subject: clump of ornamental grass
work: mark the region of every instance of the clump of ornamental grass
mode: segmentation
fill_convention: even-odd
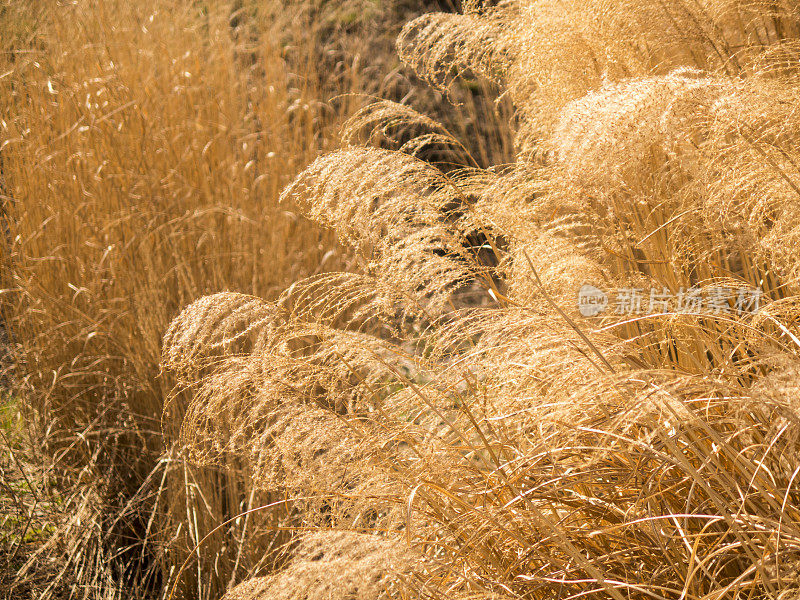
[[[350,97],[332,108],[317,98],[360,89],[352,62],[341,62],[337,77],[315,71],[313,57],[323,50],[320,29],[289,27],[289,15],[247,2],[176,3],[155,1],[131,4],[111,0],[98,3],[3,3],[0,56],[0,211],[2,243],[3,328],[10,336],[13,373],[10,378],[37,441],[59,466],[54,474],[66,496],[79,478],[77,493],[98,503],[64,525],[71,533],[47,548],[65,555],[59,579],[81,584],[101,579],[138,597],[171,573],[157,545],[192,545],[199,539],[193,531],[164,529],[155,515],[178,511],[182,520],[198,497],[179,490],[193,477],[202,482],[204,509],[192,526],[200,526],[204,517],[215,523],[240,501],[235,470],[228,475],[197,470],[183,476],[180,461],[158,458],[165,450],[159,424],[164,400],[173,385],[169,377],[159,378],[161,336],[175,312],[210,289],[235,289],[273,298],[294,279],[325,270],[348,259],[333,237],[299,215],[292,205],[278,203],[279,193],[290,177],[325,149],[332,129],[354,111],[359,101]]]
[[[387,587],[391,589],[393,577],[401,576],[414,562],[413,557],[408,555],[396,541],[372,535],[346,532],[321,532],[306,535],[295,549],[291,561],[285,569],[274,575],[251,579],[239,585],[224,596],[223,600],[256,600],[260,598],[293,599],[298,597],[298,591],[302,590],[303,597],[312,600],[327,600],[357,597],[370,600],[384,597]]]
[[[464,15],[431,14],[411,22],[398,38],[401,57],[443,90],[460,78],[481,76],[506,89],[520,121],[515,164],[486,168],[449,129],[412,110],[382,101],[359,113],[345,130],[345,148],[315,160],[282,194],[353,249],[364,271],[297,282],[276,303],[226,294],[209,296],[187,308],[172,323],[165,339],[164,366],[183,376],[179,389],[187,412],[179,432],[192,459],[206,464],[228,454],[248,463],[253,481],[278,493],[295,510],[279,531],[290,539],[271,551],[278,571],[237,587],[231,598],[301,597],[305,594],[352,595],[365,560],[379,562],[387,543],[414,559],[404,568],[375,576],[366,597],[579,598],[794,598],[800,591],[800,502],[797,305],[798,279],[791,241],[798,223],[797,72],[791,61],[800,31],[796,10],[781,2],[560,2],[519,0],[490,6],[470,1]],[[736,286],[761,290],[760,305],[744,311],[731,297],[716,298],[715,311],[619,310],[586,319],[574,304],[580,285],[653,289],[669,296]],[[368,535],[374,549],[338,555],[345,571],[336,587],[306,562],[308,539],[320,545],[317,561],[326,562],[344,536]],[[381,142],[405,123],[405,135],[393,149]],[[419,150],[434,145],[448,160],[428,160]]]
[[[130,5],[111,0],[98,3],[3,3],[0,66],[0,214],[4,326],[12,334],[13,384],[24,392],[25,417],[39,433],[46,455],[57,458],[59,485],[68,491],[78,478],[77,496],[100,503],[76,519],[67,518],[47,551],[60,555],[58,585],[73,581],[101,596],[106,588],[135,596],[160,588],[203,537],[232,515],[267,502],[263,487],[251,487],[251,472],[231,452],[207,469],[190,465],[181,449],[165,447],[159,425],[160,416],[170,444],[183,417],[180,393],[163,406],[176,380],[158,368],[162,335],[174,313],[210,290],[232,290],[274,300],[292,282],[314,275],[294,296],[298,310],[321,311],[331,319],[360,321],[363,328],[382,327],[371,314],[374,280],[324,275],[352,258],[327,231],[301,216],[293,202],[279,203],[279,192],[297,172],[331,146],[331,131],[364,104],[363,92],[435,106],[439,92],[425,90],[398,66],[386,35],[363,40],[365,32],[398,30],[397,18],[415,15],[426,2],[375,3],[371,1],[260,3],[249,0],[169,3],[156,0]],[[452,128],[468,141],[456,159],[434,139],[416,146],[427,159],[482,166],[512,160],[510,128],[498,127],[510,109],[507,102],[492,106],[490,89],[478,80],[465,82],[458,95],[460,106],[445,115]],[[204,550],[217,544],[207,561],[191,572],[190,592],[204,598],[223,592],[232,580],[262,567],[260,558],[277,542],[262,535],[259,513],[205,539]],[[255,463],[258,473],[301,473],[305,467],[263,455]],[[404,119],[376,142],[388,147],[403,144],[417,126]],[[446,232],[432,229],[422,243],[432,244]],[[295,342],[307,346],[312,331]],[[438,276],[441,265],[419,280]],[[57,594],[55,585],[44,588],[45,595]],[[310,434],[318,421],[305,419]],[[452,8],[446,0],[431,6]]]

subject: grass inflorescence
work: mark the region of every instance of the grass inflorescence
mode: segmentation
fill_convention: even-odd
[[[81,494],[83,516],[117,493],[121,507],[110,525],[133,540],[110,545],[68,521],[84,550],[68,559],[94,574],[110,552],[130,558],[120,575],[154,596],[236,600],[366,598],[788,600],[800,594],[800,439],[797,239],[800,186],[799,15],[791,2],[699,1],[463,1],[460,12],[427,13],[408,22],[396,40],[405,67],[455,108],[429,116],[418,92],[351,106],[333,118],[312,100],[332,85],[298,89],[284,66],[326,64],[324,57],[277,51],[257,27],[281,22],[278,12],[249,24],[246,53],[230,33],[230,13],[165,6],[153,14],[130,11],[129,43],[66,41],[58,59],[89,51],[73,68],[25,58],[26,92],[11,78],[7,97],[25,99],[25,111],[5,124],[4,176],[16,192],[9,222],[9,317],[17,361],[39,426],[63,433],[47,440],[66,469],[113,473],[92,493]],[[712,311],[610,309],[590,318],[578,313],[577,292],[585,283],[607,290],[656,290],[665,295],[716,298]],[[155,457],[126,494],[119,489],[141,446]],[[718,290],[759,290],[758,310],[744,310]],[[340,127],[340,148],[329,142],[327,120]],[[160,23],[165,29],[152,53],[143,50]],[[322,3],[309,22],[332,23]],[[104,32],[101,11],[83,32]],[[57,18],[40,43],[59,41]],[[126,102],[102,105],[123,88]],[[403,83],[376,90],[391,97]]]

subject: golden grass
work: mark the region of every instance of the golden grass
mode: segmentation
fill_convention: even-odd
[[[105,1],[95,13],[64,6],[46,15],[29,56],[18,56],[4,79],[3,172],[8,192],[7,296],[19,373],[26,375],[34,415],[53,430],[56,457],[108,483],[96,494],[73,498],[67,530],[83,539],[66,563],[96,595],[117,593],[98,565],[115,553],[127,570],[115,579],[136,584],[135,594],[169,598],[348,598],[788,600],[800,594],[800,436],[797,236],[800,177],[797,56],[800,20],[793,3],[729,0],[464,2],[465,15],[431,14],[411,21],[398,37],[399,56],[448,98],[463,102],[463,86],[504,91],[493,112],[473,99],[462,108],[463,123],[442,123],[392,99],[331,114],[312,98],[357,86],[352,77],[317,85],[313,71],[323,61],[275,12],[254,12],[231,33],[230,6],[154,4],[156,12]],[[580,316],[574,301],[581,284],[709,293],[721,285],[763,289],[760,312],[737,312],[730,301],[718,312]],[[320,156],[328,127],[342,121],[344,147]],[[124,543],[79,527],[86,520],[134,539]],[[111,526],[96,514],[115,493],[122,499]],[[508,129],[492,128],[511,102],[516,113]],[[308,10],[309,22],[330,24],[324,11]],[[126,482],[141,461],[142,475]],[[507,140],[517,130],[513,157]]]
[[[44,452],[34,454],[45,485],[52,479],[54,537],[29,555],[11,583],[13,594],[52,577],[38,592],[52,598],[65,589],[139,597],[165,586],[198,541],[229,517],[269,499],[253,487],[246,467],[234,456],[223,468],[189,465],[177,437],[187,400],[176,394],[163,409],[175,378],[159,368],[162,334],[178,309],[209,292],[227,290],[274,299],[293,281],[350,265],[353,253],[342,248],[332,234],[301,216],[291,201],[279,203],[279,193],[297,172],[339,141],[332,133],[365,102],[349,93],[386,91],[397,98],[414,92],[414,84],[398,74],[388,38],[362,39],[369,27],[396,28],[395,14],[416,14],[420,3],[355,0],[342,3],[295,1],[288,3],[242,1],[25,3],[12,0],[2,3],[0,76],[3,318],[12,338],[13,375],[22,410]],[[221,594],[233,581],[272,563],[267,551],[281,541],[260,531],[262,525],[281,521],[255,513],[205,540],[203,557],[182,582],[184,593],[207,597]],[[468,95],[459,132],[486,129],[482,100]],[[475,139],[475,150],[486,165],[492,152],[509,156],[510,137],[493,140]],[[39,567],[54,557],[53,572]]]
[[[11,197],[6,199],[11,244],[5,274],[9,297],[9,319],[26,371],[42,379],[29,382],[36,390],[44,390],[41,418],[94,419],[96,401],[115,397],[137,416],[159,417],[162,397],[156,379],[160,338],[174,310],[211,289],[233,289],[272,296],[300,274],[319,270],[331,238],[277,202],[278,193],[292,172],[311,160],[321,150],[325,134],[312,77],[287,72],[280,50],[266,30],[252,45],[259,60],[253,66],[237,57],[237,41],[224,6],[215,9],[155,3],[145,8],[104,2],[90,12],[79,5],[52,11],[40,34],[45,50],[15,55],[12,75],[4,78],[3,175]]]
[[[187,535],[187,530],[163,532],[149,521],[154,510],[187,512],[179,489],[164,508],[164,469],[151,473],[165,447],[159,428],[164,399],[173,383],[159,374],[161,338],[171,318],[181,307],[211,290],[234,290],[273,297],[295,279],[341,266],[346,257],[333,236],[301,217],[290,203],[279,204],[279,192],[292,176],[328,146],[331,133],[361,101],[347,98],[330,107],[318,99],[360,89],[353,64],[339,64],[336,76],[315,70],[322,48],[325,23],[313,23],[253,3],[109,2],[3,3],[3,51],[0,84],[3,203],[3,314],[13,342],[14,372],[24,394],[24,411],[59,464],[58,473],[97,483],[96,505],[81,512],[84,524],[95,519],[115,543],[98,538],[99,564],[138,537],[121,556],[152,563],[152,541]],[[79,566],[95,559],[74,555],[75,571],[92,578],[99,571]],[[214,507],[225,514],[226,492]]]
[[[381,102],[354,120],[355,126],[372,128],[367,141],[404,122],[416,135],[394,151],[354,145],[317,159],[283,191],[311,218],[334,229],[366,264],[365,274],[298,281],[274,304],[241,295],[211,295],[186,308],[172,323],[164,340],[164,366],[180,375],[179,393],[191,396],[181,432],[192,462],[221,465],[235,455],[248,466],[253,485],[292,503],[295,513],[282,528],[296,533],[301,551],[279,574],[245,583],[227,598],[296,598],[327,583],[317,568],[301,569],[303,547],[332,530],[382,536],[410,557],[383,586],[362,590],[364,598],[653,598],[660,599],[795,598],[800,591],[800,524],[797,299],[798,134],[796,49],[800,22],[792,5],[780,2],[634,2],[517,0],[491,8],[468,2],[466,15],[428,14],[407,25],[398,40],[401,57],[443,90],[458,78],[478,73],[505,87],[519,114],[516,163],[486,170],[445,128],[410,110]],[[671,291],[741,286],[764,290],[760,312],[736,311],[730,301],[715,312],[612,315],[583,321],[574,304],[580,283]],[[448,147],[448,167],[420,159],[419,147]],[[355,572],[363,559],[364,544],[340,550]],[[344,576],[330,597],[351,597],[351,579]]]

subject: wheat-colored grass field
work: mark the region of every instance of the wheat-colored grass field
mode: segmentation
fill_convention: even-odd
[[[0,3],[0,149],[3,353],[0,482],[0,596],[37,599],[358,600],[424,599],[493,600],[795,600],[800,594],[800,7],[791,0],[519,0],[442,2],[371,0],[45,1]]]

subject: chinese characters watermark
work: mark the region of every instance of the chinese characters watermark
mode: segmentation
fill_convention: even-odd
[[[703,288],[694,287],[680,288],[676,294],[665,287],[647,289],[634,287],[617,289],[613,297],[593,285],[585,284],[580,289],[578,295],[578,307],[580,314],[586,317],[596,316],[602,313],[619,315],[676,314],[740,315],[748,313],[754,313],[759,310],[763,293],[761,289],[744,287],[718,286]]]

